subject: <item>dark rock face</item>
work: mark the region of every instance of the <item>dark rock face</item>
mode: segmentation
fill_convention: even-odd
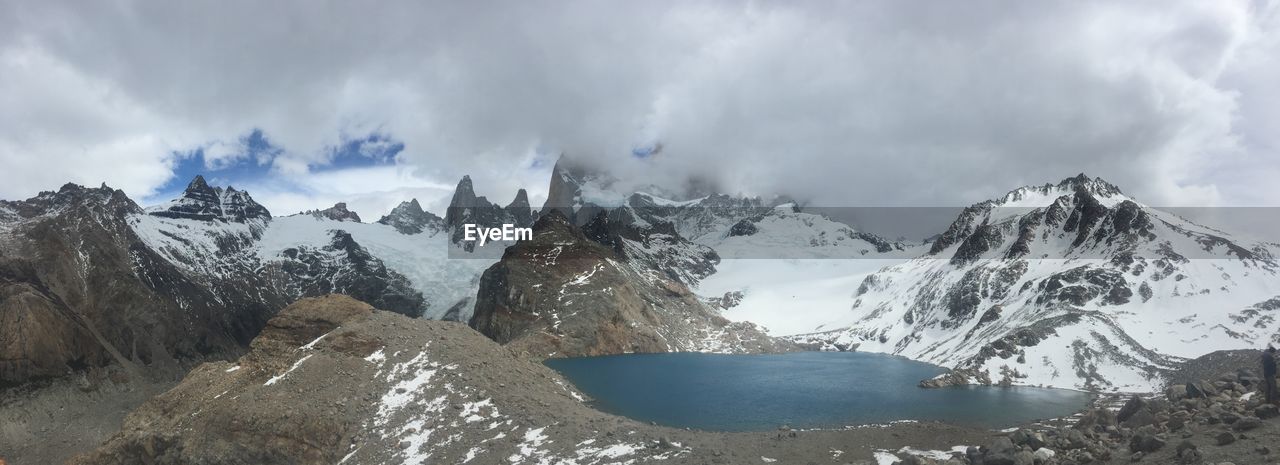
[[[547,199],[542,210],[544,214],[552,210],[558,210],[575,224],[583,224],[601,210],[596,206],[583,203],[581,187],[588,174],[587,170],[583,167],[562,156],[557,161],[553,167]],[[577,213],[582,210],[581,219]]]
[[[637,223],[631,215],[634,211],[627,209],[618,209],[610,211],[601,211],[581,229],[583,234],[589,239],[612,249],[615,254],[637,267],[659,270],[668,278],[689,286],[695,285],[702,279],[714,273],[720,260],[719,255],[709,247],[692,243],[679,235],[671,223]]]
[[[1114,270],[1084,267],[1079,267],[1057,273],[1042,281],[1038,285],[1041,292],[1037,297],[1037,303],[1047,303],[1055,300],[1078,306],[1102,296],[1101,303],[1114,305],[1127,303],[1132,294],[1127,282],[1121,273]]]
[[[306,247],[287,248],[282,254],[284,261],[269,263],[269,267],[277,267],[286,275],[293,295],[301,297],[319,296],[334,293],[346,294],[384,309],[419,318],[428,308],[421,293],[414,290],[408,279],[385,266],[383,262],[354,241],[350,234],[341,230],[333,230],[331,243],[317,250]]]
[[[468,241],[464,242],[464,225],[473,224],[486,228],[494,228],[509,224],[515,227],[529,227],[533,218],[528,202],[527,193],[522,189],[518,192],[515,199],[505,208],[489,201],[486,197],[476,196],[470,176],[464,176],[457,185],[444,219],[445,226],[450,232],[451,243],[461,244],[464,250],[473,251],[476,244]]]
[[[743,219],[731,227],[728,234],[731,236],[749,236],[757,233],[758,229],[750,219]]]
[[[385,216],[379,219],[378,223],[392,226],[401,233],[409,235],[418,233],[439,231],[444,229],[444,219],[422,209],[416,198],[412,200],[401,203]]]
[[[217,283],[193,277],[147,247],[130,227],[127,218],[143,211],[121,192],[104,187],[96,190],[68,184],[58,192],[46,192],[26,201],[0,203],[16,213],[0,239],[6,245],[0,256],[0,353],[0,383],[21,383],[37,378],[57,376],[85,368],[117,363],[125,368],[238,353],[283,302],[283,296],[272,291],[273,287],[255,276],[241,276]],[[207,209],[212,190],[198,177],[178,203],[182,207],[156,216],[185,216],[203,221],[232,221],[225,211]]]
[[[523,188],[518,190],[514,199],[504,209],[509,213],[513,220],[513,224],[523,226],[533,224],[533,211],[528,199],[527,191]]]
[[[340,202],[331,207],[321,210],[311,210],[303,213],[320,218],[330,219],[336,221],[342,221],[361,222],[359,215],[355,212],[349,210],[346,203]]]
[[[241,223],[257,220],[270,222],[271,216],[267,209],[256,202],[246,192],[238,191],[231,187],[225,189],[212,187],[208,185],[202,176],[196,176],[184,191],[181,197],[149,213],[153,215],[164,217],[200,220],[205,221],[218,220]]]
[[[951,260],[954,265],[962,265],[971,263],[981,257],[985,253],[993,249],[1001,243],[1003,239],[1002,233],[997,227],[988,224],[984,224],[979,226],[968,236],[964,240],[956,251]]]
[[[471,326],[497,342],[540,357],[580,356],[640,352],[715,350],[755,352],[785,350],[793,346],[770,339],[752,325],[728,322],[681,284],[637,262],[618,255],[614,250],[588,238],[561,213],[552,209],[535,223],[533,239],[508,248],[502,260],[484,273]]]

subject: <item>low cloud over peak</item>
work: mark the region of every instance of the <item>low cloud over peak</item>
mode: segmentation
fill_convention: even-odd
[[[518,1],[495,4],[400,2],[371,5],[336,2],[178,4],[127,1],[94,3],[24,2],[0,6],[0,164],[0,198],[20,198],[68,181],[119,186],[137,198],[157,198],[190,178],[194,151],[205,169],[227,170],[225,182],[250,187],[273,212],[322,208],[344,199],[372,218],[415,196],[430,210],[464,173],[473,176],[479,194],[507,199],[523,186],[535,205],[544,199],[551,166],[560,152],[607,169],[630,184],[680,187],[691,179],[725,192],[767,196],[785,194],[821,205],[966,205],[1022,185],[1042,183],[1082,171],[1104,177],[1152,205],[1275,205],[1280,94],[1270,83],[1280,77],[1280,9],[1275,2],[1070,2],[937,4],[925,9],[896,2],[805,4],[742,2],[573,2],[553,8]],[[270,145],[253,147],[254,134]]]

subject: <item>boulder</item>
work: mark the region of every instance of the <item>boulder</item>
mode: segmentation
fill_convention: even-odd
[[[1017,445],[1024,446],[1033,451],[1045,446],[1047,443],[1043,433],[1036,431],[1025,429],[1019,429],[1009,436],[1012,442]]]
[[[1262,420],[1256,417],[1242,417],[1232,425],[1232,429],[1237,432],[1242,431],[1249,431],[1263,426],[1264,424]]]
[[[1117,419],[1115,413],[1108,409],[1102,408],[1093,408],[1084,412],[1074,426],[1074,428],[1082,430],[1091,430],[1097,427],[1105,429],[1107,427],[1113,426],[1117,424]]]
[[[1187,451],[1192,450],[1196,450],[1198,447],[1191,442],[1187,440],[1182,440],[1177,446],[1175,450],[1178,457],[1182,457]]]
[[[1228,445],[1235,442],[1237,438],[1233,433],[1229,432],[1222,432],[1215,436],[1215,441],[1219,446],[1223,446]]]
[[[1280,416],[1280,408],[1273,404],[1263,404],[1254,409],[1254,414],[1261,419],[1268,419]]]
[[[1002,437],[1004,436],[995,438],[989,446],[988,450],[995,453],[1000,453],[1011,452],[1017,449],[1013,441],[1008,437]]]
[[[1157,420],[1154,413],[1146,408],[1142,408],[1131,414],[1126,421],[1121,422],[1125,427],[1134,428],[1154,424]]]
[[[1169,387],[1166,392],[1168,400],[1176,402],[1185,398],[1188,396],[1188,390],[1186,385],[1177,384]]]
[[[1202,382],[1194,382],[1186,384],[1187,397],[1194,398],[1208,398],[1218,394],[1211,384]]]
[[[1164,447],[1166,443],[1164,440],[1153,434],[1138,433],[1133,436],[1130,441],[1129,447],[1132,452],[1143,452],[1147,453],[1154,452]]]
[[[1222,423],[1227,424],[1233,424],[1237,422],[1241,417],[1241,416],[1233,412],[1224,412],[1218,415],[1218,416]]]
[[[1146,406],[1146,402],[1139,395],[1133,395],[1123,406],[1116,415],[1116,420],[1123,423],[1141,410]]]
[[[1076,429],[1067,430],[1064,440],[1068,449],[1079,449],[1087,447],[1088,444],[1087,439],[1081,431]]]

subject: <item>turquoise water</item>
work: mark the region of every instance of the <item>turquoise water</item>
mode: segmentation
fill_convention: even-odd
[[[1065,416],[1085,407],[1090,395],[1074,391],[1038,388],[963,387],[936,389],[918,389],[917,382],[943,372],[939,367],[894,356],[863,353],[807,352],[775,355],[643,354],[549,360],[545,363],[571,380],[580,390],[594,398],[596,407],[611,413],[668,426],[721,431],[764,431],[786,424],[798,428],[823,428],[884,423],[896,420],[937,420],[980,427],[1003,428],[1029,421]]]

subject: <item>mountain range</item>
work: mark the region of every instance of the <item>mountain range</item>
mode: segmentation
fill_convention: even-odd
[[[371,224],[341,203],[329,208],[276,217],[244,191],[210,185],[197,175],[177,199],[145,209],[116,189],[69,184],[26,200],[0,201],[0,382],[7,390],[29,389],[95,373],[90,384],[156,378],[175,379],[200,362],[238,358],[284,306],[300,298],[341,294],[408,317],[464,322],[485,336],[533,359],[640,352],[703,351],[729,353],[781,352],[806,348],[883,352],[935,363],[953,370],[921,385],[1012,384],[1118,391],[1153,391],[1183,360],[1216,350],[1280,343],[1274,312],[1280,309],[1279,244],[1245,240],[1140,203],[1099,178],[1080,175],[1047,185],[1023,187],[963,209],[948,228],[924,244],[889,240],[812,211],[786,197],[766,199],[699,191],[696,196],[615,191],[615,179],[562,158],[553,169],[547,202],[534,210],[524,189],[504,206],[478,195],[471,179],[463,176],[443,217],[424,210],[417,200],[405,201]],[[529,226],[531,240],[478,247],[462,238],[462,224]]]

